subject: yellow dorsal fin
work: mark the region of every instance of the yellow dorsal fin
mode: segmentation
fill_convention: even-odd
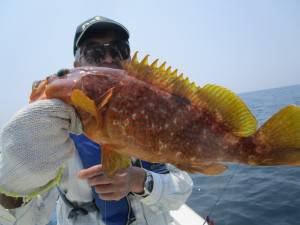
[[[128,74],[146,82],[154,85],[170,93],[186,98],[194,105],[200,107],[206,107],[206,109],[216,114],[217,118],[220,118],[231,130],[235,135],[243,137],[249,136],[255,133],[257,125],[256,120],[248,108],[239,97],[229,90],[219,86],[213,85],[207,85],[203,88],[198,87],[194,82],[190,82],[189,79],[182,74],[178,75],[177,76],[178,70],[171,71],[171,67],[166,67],[166,62],[163,62],[159,67],[157,64],[157,59],[149,65],[148,60],[149,55],[147,55],[139,62],[137,58],[137,51],[131,61],[123,64],[124,69],[128,71]]]
[[[164,62],[158,67],[158,59],[154,60],[149,66],[148,61],[149,55],[147,55],[139,62],[137,55],[138,52],[135,52],[133,56],[131,61],[123,63],[123,68],[128,71],[130,76],[133,76],[139,79],[155,85],[167,91],[176,95],[183,96],[187,98],[191,95],[197,90],[195,85],[191,86],[189,80],[183,74],[177,75],[178,70],[171,71],[171,67],[170,66],[166,68],[166,62]]]
[[[199,89],[198,93],[198,97],[206,102],[208,108],[213,109],[220,115],[226,124],[230,127],[232,132],[236,135],[242,137],[246,137],[251,135],[255,133],[257,128],[257,122],[255,118],[244,102],[234,93],[226,88],[210,84],[206,84],[203,88]]]
[[[136,64],[138,63],[138,61],[137,57],[138,51],[136,51],[133,56],[131,60],[131,63]]]

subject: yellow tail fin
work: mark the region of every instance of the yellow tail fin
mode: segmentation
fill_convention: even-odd
[[[295,105],[289,105],[281,110],[270,118],[259,130],[256,136],[260,142],[266,144],[270,149],[271,156],[262,163],[264,165],[287,165],[300,166],[300,107]]]

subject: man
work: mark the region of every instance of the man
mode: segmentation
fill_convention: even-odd
[[[15,216],[17,224],[25,225],[31,224],[34,219],[38,225],[46,224],[48,218],[44,220],[40,219],[42,213],[49,214],[53,205],[53,199],[59,194],[57,205],[57,221],[59,225],[76,224],[80,225],[95,224],[123,225],[128,224],[173,224],[169,211],[173,209],[178,209],[186,200],[192,191],[192,182],[188,174],[166,165],[146,162],[138,159],[132,159],[132,167],[118,172],[111,178],[107,178],[103,173],[100,160],[101,147],[83,135],[70,134],[77,149],[72,148],[72,154],[67,153],[64,147],[65,154],[59,158],[55,155],[55,160],[64,162],[67,166],[61,182],[56,189],[41,194],[40,204],[35,199],[19,208],[10,212]],[[107,18],[96,16],[80,24],[76,31],[74,41],[74,52],[75,58],[74,67],[89,66],[98,66],[122,69],[121,62],[130,60],[129,33],[125,27],[119,23]],[[7,200],[7,196],[2,194],[2,201],[0,195],[0,203],[7,208],[15,208],[10,205],[21,206],[20,198],[13,201]],[[66,111],[71,110],[64,107],[60,102],[58,107]],[[27,215],[28,219],[17,217],[21,215]],[[58,76],[65,72],[63,70],[58,72]],[[51,105],[49,112],[54,113]],[[59,116],[50,115],[55,119]],[[42,176],[38,173],[35,177]],[[60,124],[59,120],[55,123]],[[49,157],[53,155],[48,153]],[[47,146],[50,148],[51,143]],[[44,145],[45,150],[47,145]]]

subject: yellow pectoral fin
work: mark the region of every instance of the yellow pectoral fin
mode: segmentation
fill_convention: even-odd
[[[102,160],[101,158],[102,165],[104,172],[107,177],[113,177],[115,173],[119,170],[129,168],[131,164],[131,159],[129,156],[125,155],[123,155],[113,150],[117,147],[110,145],[103,145],[101,146],[102,150]]]
[[[94,100],[90,99],[84,92],[78,89],[76,89],[72,91],[71,96],[71,100],[73,105],[76,106],[89,113],[99,122],[99,118],[97,108]]]

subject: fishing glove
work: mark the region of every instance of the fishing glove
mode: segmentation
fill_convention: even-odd
[[[69,136],[69,132],[77,134],[82,133],[81,123],[72,107],[57,99],[50,100],[40,100],[28,105],[15,114],[2,129],[0,132],[0,192],[10,196],[33,198],[38,194],[48,190],[55,185],[59,181],[64,163],[70,157],[74,150],[74,146],[73,142]]]

